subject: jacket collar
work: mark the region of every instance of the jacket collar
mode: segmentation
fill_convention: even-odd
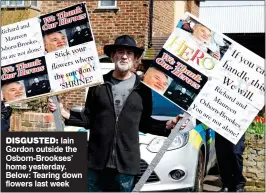
[[[107,84],[111,84],[111,78],[114,71],[115,70],[111,70],[110,72],[104,75],[103,74],[104,83]],[[136,79],[133,89],[138,89],[141,82],[141,80],[139,76],[135,73],[134,74],[136,75]]]

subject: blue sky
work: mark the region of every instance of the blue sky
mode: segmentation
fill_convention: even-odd
[[[215,5],[219,6],[232,5],[264,5],[265,2],[263,1],[207,1],[203,2],[200,2],[200,6],[211,6]]]

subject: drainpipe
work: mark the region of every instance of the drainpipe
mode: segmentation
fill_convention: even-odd
[[[153,5],[153,0],[150,0],[149,16],[149,32],[148,39],[149,37],[148,42],[148,48],[151,48],[152,46],[152,31],[153,17],[153,9],[154,3]]]

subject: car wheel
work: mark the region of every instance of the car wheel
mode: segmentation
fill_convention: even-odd
[[[204,157],[202,151],[199,152],[198,162],[196,174],[195,181],[194,189],[193,192],[203,192],[203,188],[204,174]]]

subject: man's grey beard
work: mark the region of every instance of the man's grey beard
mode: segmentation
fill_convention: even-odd
[[[118,63],[117,62],[116,67],[117,67],[119,71],[124,72],[130,71],[133,65],[129,64],[125,65],[121,65]]]

